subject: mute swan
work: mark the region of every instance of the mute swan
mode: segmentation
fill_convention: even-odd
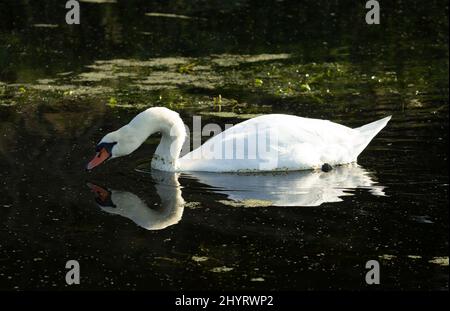
[[[131,154],[153,133],[161,132],[162,137],[151,162],[151,167],[158,170],[175,172],[184,171],[233,172],[254,171],[304,170],[356,162],[358,156],[381,129],[385,127],[391,116],[354,129],[325,120],[313,119],[281,114],[272,114],[256,117],[240,123],[215,136],[198,148],[180,158],[180,153],[186,138],[185,126],[178,113],[163,107],[152,107],[138,114],[127,124],[119,129],[104,136],[96,148],[97,155],[87,164],[87,169],[91,170],[107,160]]]

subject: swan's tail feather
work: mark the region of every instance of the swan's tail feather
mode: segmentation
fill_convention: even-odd
[[[392,116],[389,116],[379,120],[354,129],[359,132],[360,138],[355,145],[355,161],[358,156],[367,146],[376,135],[385,127]]]

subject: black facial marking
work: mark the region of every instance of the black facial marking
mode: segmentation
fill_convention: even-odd
[[[112,143],[102,142],[104,143],[100,143],[95,147],[96,152],[100,152],[103,148],[107,150],[110,155],[111,155],[113,146],[117,144],[117,142],[110,142]]]

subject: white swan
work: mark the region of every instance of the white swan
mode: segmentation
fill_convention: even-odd
[[[376,135],[390,121],[390,116],[355,129],[324,120],[304,118],[290,115],[273,114],[256,117],[238,124],[213,137],[200,147],[180,158],[180,153],[186,138],[185,126],[178,113],[163,107],[152,107],[138,114],[126,125],[115,131],[105,135],[96,148],[97,154],[87,165],[88,171],[109,159],[123,156],[133,153],[152,133],[161,132],[162,136],[151,163],[152,168],[165,171],[198,171],[221,172],[299,170],[320,168],[323,164],[336,165],[356,162],[358,156]]]

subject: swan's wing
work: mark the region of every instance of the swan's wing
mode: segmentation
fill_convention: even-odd
[[[213,137],[200,147],[184,156],[180,160],[180,169],[186,171],[235,171],[299,169],[307,169],[319,166],[323,163],[337,164],[351,162],[352,141],[358,133],[353,129],[325,120],[311,119],[294,116],[273,114],[257,117],[240,123]]]

